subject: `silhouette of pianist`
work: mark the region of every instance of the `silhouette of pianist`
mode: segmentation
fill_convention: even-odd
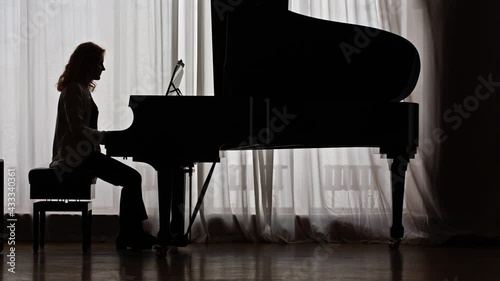
[[[142,196],[142,179],[140,174],[134,169],[100,152],[100,144],[105,144],[106,132],[97,130],[98,109],[91,95],[96,86],[94,81],[100,79],[101,74],[105,69],[103,62],[105,50],[92,42],[87,42],[79,45],[72,54],[66,67],[57,84],[57,90],[61,92],[59,100],[53,148],[53,160],[50,166],[56,168],[61,178],[69,177],[76,171],[83,169],[91,171],[92,175],[114,185],[123,187],[121,192],[119,216],[120,229],[116,242],[116,249],[121,250],[131,247],[135,249],[145,249],[150,248],[157,243],[156,238],[149,233],[144,231],[142,223],[148,218]]]

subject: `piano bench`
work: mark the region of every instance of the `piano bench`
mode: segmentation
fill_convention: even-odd
[[[95,178],[87,171],[79,171],[61,176],[56,168],[35,168],[30,171],[28,176],[30,185],[30,199],[34,200],[41,199],[46,201],[38,201],[33,203],[33,249],[34,253],[38,253],[39,245],[43,250],[45,243],[45,224],[46,212],[82,212],[82,250],[85,254],[91,245],[91,232],[92,204],[91,200],[95,198]]]

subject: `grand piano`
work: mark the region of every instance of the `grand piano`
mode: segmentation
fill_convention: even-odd
[[[184,218],[185,186],[185,174],[195,163],[206,162],[218,163],[220,150],[343,147],[379,147],[381,153],[392,159],[391,170],[393,224],[390,230],[390,248],[397,248],[404,234],[402,215],[405,175],[409,161],[414,157],[418,146],[418,104],[401,101],[412,93],[419,77],[420,63],[418,52],[410,42],[399,36],[382,30],[356,25],[321,20],[289,12],[287,0],[214,0],[212,4],[213,55],[215,96],[131,96],[129,105],[134,115],[133,123],[128,129],[108,133],[105,146],[108,156],[132,157],[134,161],[149,163],[157,170],[160,219],[160,249],[173,245],[183,246],[187,244]],[[208,185],[207,179],[190,222],[189,230]],[[160,251],[159,256],[164,256],[166,251]]]

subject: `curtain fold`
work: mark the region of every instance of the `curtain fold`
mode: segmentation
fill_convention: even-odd
[[[27,175],[33,167],[47,166],[50,162],[58,94],[54,87],[70,55],[79,43],[93,41],[106,49],[105,70],[93,96],[100,110],[99,129],[104,130],[124,130],[132,123],[133,115],[128,105],[129,95],[163,95],[167,88],[173,67],[179,58],[187,64],[184,78],[180,87],[185,95],[213,95],[213,81],[211,35],[211,5],[210,1],[147,0],[49,0],[6,0],[0,2],[0,64],[7,66],[0,69],[2,139],[0,146],[1,157],[5,159],[6,167],[14,167],[18,174],[17,213],[31,213]],[[344,149],[326,149],[226,152],[217,167],[198,218],[193,227],[193,238],[195,242],[237,240],[283,242],[319,241],[381,241],[388,238],[391,221],[391,196],[388,160],[381,157],[375,149],[348,148]],[[430,36],[426,31],[431,25],[426,1],[414,0],[290,0],[290,10],[314,17],[375,27],[403,35],[416,45],[420,52],[423,66],[420,80],[415,91],[407,100],[420,103],[420,120],[421,144],[416,159],[412,160],[408,171],[404,221],[407,237],[414,241],[428,238],[433,219],[439,218],[439,209],[432,195],[439,148],[434,136],[438,118],[435,71],[439,66],[434,52],[436,36]],[[158,229],[157,177],[153,168],[146,164],[121,160],[137,169],[143,176],[144,199],[148,209],[152,232]],[[114,214],[118,213],[119,189],[98,180],[94,214]],[[206,163],[196,166],[194,185],[194,201],[210,168]]]

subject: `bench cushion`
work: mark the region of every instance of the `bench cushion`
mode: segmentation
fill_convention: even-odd
[[[30,195],[30,199],[79,199],[90,200],[95,198],[95,179],[89,171],[83,170],[76,170],[70,173],[66,173],[62,176],[58,173],[56,168],[36,168],[29,171]]]

